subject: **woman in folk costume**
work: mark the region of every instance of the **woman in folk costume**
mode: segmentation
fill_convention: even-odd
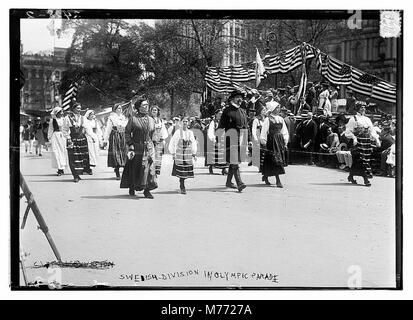
[[[101,144],[102,146],[102,132],[100,124],[97,120],[95,114],[94,110],[88,110],[85,114],[84,118],[84,122],[85,134],[87,139],[88,147],[89,152],[90,166],[97,166],[98,162],[99,150]]]
[[[325,84],[322,84],[322,88],[323,88],[319,96],[319,108],[323,109],[324,115],[332,117],[331,108],[330,93],[328,89],[329,87],[327,83],[323,83]]]
[[[126,162],[127,156],[127,149],[125,137],[125,128],[127,124],[128,120],[123,114],[121,104],[116,104],[112,107],[112,111],[108,118],[105,130],[104,137],[105,144],[109,143],[108,151],[107,166],[113,168],[116,175],[116,179],[120,181],[120,173],[119,171],[120,167],[124,167]]]
[[[269,112],[268,116],[264,121],[261,133],[261,144],[266,150],[264,158],[263,169],[262,173],[263,175],[262,179],[267,185],[271,185],[267,178],[271,176],[276,176],[276,186],[280,188],[284,188],[280,180],[279,175],[285,174],[284,166],[287,165],[285,157],[285,153],[289,139],[289,133],[283,118],[279,115],[280,111],[280,107],[279,105]]]
[[[193,159],[196,161],[197,144],[194,135],[192,131],[188,129],[188,118],[184,117],[182,120],[182,125],[179,130],[175,132],[170,142],[169,146],[169,150],[173,157],[174,161],[172,175],[178,177],[180,182],[180,189],[182,194],[186,194],[185,183],[185,179],[190,178],[194,178]]]
[[[121,180],[120,188],[129,188],[129,196],[134,196],[136,191],[144,191],[145,198],[154,199],[150,191],[158,187],[156,180],[155,166],[154,162],[155,156],[155,149],[152,141],[152,137],[155,130],[155,124],[153,119],[148,115],[149,109],[148,101],[144,98],[137,100],[134,106],[139,109],[137,113],[131,115],[125,128],[125,137],[128,148],[128,154]]]
[[[263,165],[265,152],[265,148],[260,147],[260,136],[262,129],[263,124],[266,117],[267,109],[263,106],[258,112],[258,116],[253,119],[251,132],[252,138],[253,148],[259,148],[260,152],[259,153],[260,156],[259,161],[259,172],[262,172]],[[254,157],[254,152],[253,155]],[[253,163],[255,162],[254,160]]]
[[[227,174],[228,165],[226,161],[225,152],[225,132],[221,132],[218,130],[218,126],[220,119],[222,115],[222,109],[218,109],[215,113],[215,117],[210,121],[207,131],[207,136],[210,143],[208,143],[209,148],[208,152],[205,156],[207,160],[208,154],[211,158],[208,164],[209,166],[209,173],[213,174],[213,167],[221,169],[222,176],[223,175]]]
[[[155,171],[157,175],[160,175],[162,162],[162,157],[164,152],[165,140],[168,136],[168,133],[165,126],[163,121],[160,117],[160,109],[156,106],[151,106],[150,114],[154,121],[155,125],[155,130],[153,134],[152,138],[155,148]]]
[[[368,178],[372,178],[372,173],[370,163],[370,157],[373,151],[373,145],[380,148],[380,140],[376,131],[374,130],[373,125],[370,119],[364,115],[366,106],[364,102],[357,102],[355,106],[356,115],[352,116],[347,123],[345,134],[347,138],[352,139],[354,148],[351,152],[353,161],[348,178],[348,181],[356,185],[357,183],[353,176],[359,176],[363,177],[365,186],[372,186]]]
[[[56,106],[51,113],[51,117],[48,128],[48,139],[51,143],[52,153],[51,160],[52,158],[52,167],[57,169],[57,175],[60,176],[64,174],[64,170],[68,163],[67,140],[70,136],[70,131],[65,131],[63,114],[63,110],[60,106]]]
[[[84,120],[82,115],[80,114],[81,110],[81,105],[76,103],[72,107],[72,111],[69,111],[66,116],[64,122],[64,130],[69,131],[70,135],[67,140],[67,149],[69,161],[69,166],[71,170],[72,174],[74,178],[74,182],[81,180],[80,175],[85,173],[92,174],[90,167],[89,160],[89,154],[87,141],[86,137],[84,133],[85,129],[84,130],[83,124]]]

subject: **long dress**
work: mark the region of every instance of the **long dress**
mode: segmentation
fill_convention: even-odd
[[[83,120],[83,116],[75,114],[71,112],[65,117],[64,124],[65,130],[69,129],[70,133],[70,138],[72,141],[72,145],[68,145],[67,149],[69,161],[69,165],[73,175],[81,175],[85,172],[89,172],[90,170],[89,157],[88,146],[86,137],[84,133]]]
[[[257,118],[256,117],[253,121],[252,126],[252,131],[251,131],[253,143],[256,147],[260,148],[260,153],[259,164],[258,169],[259,167],[259,172],[263,172],[262,171],[264,160],[265,152],[264,148],[261,148],[259,140],[260,135],[264,121]]]
[[[284,167],[287,165],[285,155],[286,146],[288,142],[289,137],[288,130],[285,123],[283,118],[279,116],[275,115],[271,115],[264,120],[263,127],[261,133],[261,139],[266,141],[266,151],[264,157],[263,167],[262,174],[268,177],[278,175],[285,174]]]
[[[108,151],[107,166],[112,168],[121,167],[125,166],[127,155],[127,149],[125,137],[125,128],[128,122],[127,118],[123,115],[118,115],[113,112],[108,118],[104,136],[104,141],[108,141],[109,146]]]
[[[215,168],[222,169],[229,167],[226,161],[225,148],[225,132],[221,129],[222,133],[218,129],[218,123],[216,120],[212,120],[208,127],[207,136],[210,142],[207,144],[209,149],[205,159],[207,159],[208,155],[211,161],[212,159],[212,163],[208,163],[208,166],[212,164]]]
[[[100,145],[102,141],[102,132],[99,124],[96,119],[90,120],[85,118],[84,123],[85,133],[87,140],[89,153],[90,165],[93,166],[97,166],[98,162],[99,150]]]
[[[368,117],[358,114],[353,116],[352,116],[347,124],[345,133],[346,137],[352,139],[356,138],[357,142],[356,146],[351,150],[352,160],[352,165],[350,169],[350,175],[355,176],[360,176],[368,178],[373,178],[370,163],[370,158],[373,152],[373,144],[380,145],[378,133],[374,129],[371,121]]]
[[[172,172],[172,176],[184,179],[190,178],[194,178],[194,173],[192,155],[196,154],[197,150],[197,144],[193,132],[189,130],[184,130],[180,129],[175,132],[170,142],[169,146],[169,150],[171,154],[175,154],[175,158]]]
[[[127,159],[125,165],[121,180],[120,188],[129,188],[137,191],[146,190],[153,190],[158,187],[156,179],[155,166],[154,164],[155,152],[154,146],[151,138],[155,129],[154,121],[151,117],[145,116],[138,117],[132,116],[129,120],[125,130],[126,145],[133,146],[135,155],[132,159]]]
[[[160,119],[154,119],[155,123],[155,132],[153,133],[152,140],[154,144],[155,148],[155,171],[157,175],[160,175],[162,162],[162,158],[164,151],[165,140],[168,136],[168,133],[164,124],[162,120]]]
[[[52,168],[56,168],[63,171],[68,164],[67,141],[67,137],[69,136],[69,132],[63,132],[64,128],[63,126],[64,122],[64,118],[54,118],[50,120],[48,128],[48,139],[51,143],[52,153],[51,159],[52,163]]]

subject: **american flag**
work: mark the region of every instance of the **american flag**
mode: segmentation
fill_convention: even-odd
[[[347,85],[351,84],[351,67],[340,61],[319,51],[318,50],[316,62],[317,67],[322,76],[332,83],[342,85]]]
[[[372,75],[366,73],[359,77],[359,80],[360,82],[374,85],[378,83],[379,81],[379,79]]]
[[[78,90],[78,82],[72,82],[69,88],[66,92],[63,101],[62,106],[63,110],[66,110],[70,108],[72,104],[76,99],[77,94]]]

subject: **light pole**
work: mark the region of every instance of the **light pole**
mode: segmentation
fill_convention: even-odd
[[[266,39],[266,56],[270,55],[269,54],[270,48],[270,42],[271,42],[275,43],[275,48],[277,48],[276,44],[277,44],[277,36],[275,32],[273,31],[272,31],[268,33]],[[278,84],[277,73],[275,73],[275,85],[274,89],[277,89]]]

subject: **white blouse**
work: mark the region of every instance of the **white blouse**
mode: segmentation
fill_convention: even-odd
[[[109,117],[107,121],[106,127],[104,135],[104,141],[108,141],[111,131],[114,126],[118,128],[124,129],[126,126],[128,122],[128,120],[123,114],[119,115],[114,112],[112,112]]]
[[[83,125],[85,129],[85,134],[93,139],[93,140],[101,142],[102,140],[102,131],[100,126],[96,119],[93,120],[85,119]]]
[[[379,143],[379,136],[374,128],[370,118],[369,118],[358,113],[355,115],[350,117],[350,118],[346,126],[345,135],[346,137],[350,139],[354,139],[357,141],[357,139],[355,139],[354,131],[355,127],[361,126],[369,129],[369,132],[373,138],[374,139]]]
[[[275,115],[270,115],[269,117],[265,118],[262,128],[261,133],[261,140],[266,142],[269,129],[270,121],[270,117],[275,120],[275,123],[282,123],[281,135],[282,134],[283,135],[286,146],[289,140],[289,135],[287,127],[284,120],[281,116]]]
[[[178,146],[179,141],[182,139],[191,141],[191,150],[192,154],[196,154],[197,152],[197,143],[194,136],[193,132],[190,130],[176,130],[169,144],[169,151],[171,154],[175,154]]]

